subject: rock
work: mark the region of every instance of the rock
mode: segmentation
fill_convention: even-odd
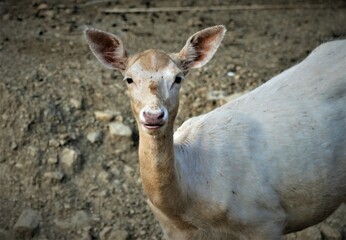
[[[51,147],[55,147],[56,148],[60,146],[60,144],[58,140],[56,139],[50,139],[48,145]]]
[[[322,223],[321,228],[321,232],[324,239],[329,240],[342,240],[342,236],[341,234],[337,229],[333,228],[329,225],[325,223]]]
[[[86,228],[90,227],[92,219],[91,218],[90,214],[85,211],[81,210],[79,211],[77,211],[73,217],[69,220],[54,220],[55,225],[59,228],[63,230],[68,230],[77,229]]]
[[[228,71],[227,74],[228,77],[234,77],[236,74],[234,72],[230,71]]]
[[[48,172],[44,173],[43,177],[45,181],[51,184],[55,184],[61,182],[64,177],[64,173],[63,173],[59,171],[54,171],[56,172]]]
[[[102,172],[101,170],[97,176],[97,180],[102,184],[106,184],[109,183],[111,176],[109,173],[104,170],[102,170]]]
[[[56,156],[53,156],[49,157],[47,161],[50,165],[54,165],[58,163],[58,157]]]
[[[50,19],[54,17],[55,15],[55,14],[54,10],[47,10],[43,11],[40,15],[46,17],[46,18],[50,18]]]
[[[108,124],[109,128],[109,129],[111,136],[131,137],[132,135],[132,131],[130,127],[122,123],[118,122],[112,122]]]
[[[85,211],[82,210],[78,211],[77,211],[73,217],[72,216],[71,223],[74,228],[78,228],[89,227],[91,223],[91,218],[90,214]]]
[[[218,100],[223,99],[227,97],[227,95],[225,91],[218,91],[214,90],[216,91],[209,91],[207,97],[208,100]]]
[[[46,3],[42,3],[37,6],[37,10],[43,10],[48,9],[48,5]]]
[[[127,239],[129,235],[127,231],[125,230],[113,229],[115,228],[110,227],[106,227],[102,229],[99,235],[100,239],[101,240],[125,240]]]
[[[113,111],[108,110],[104,111],[96,111],[94,112],[96,120],[101,121],[107,122],[112,121],[115,117],[115,116],[119,114],[120,113]]]
[[[28,156],[30,157],[30,161],[28,161],[28,163],[33,164],[39,164],[41,158],[42,152],[40,149],[34,146],[29,146],[27,150]]]
[[[74,99],[70,99],[70,103],[72,107],[78,110],[82,109],[82,99],[76,99],[72,98]]]
[[[11,149],[13,150],[17,150],[18,146],[18,144],[14,141],[12,141],[11,144]]]
[[[81,167],[81,154],[77,151],[73,149],[67,148],[65,148],[62,152],[60,156],[60,159],[63,169],[67,172],[72,174],[78,171]]]
[[[320,231],[317,227],[318,226],[314,226],[310,227],[301,231],[289,234],[284,236],[283,240],[292,240],[303,239],[316,240],[320,240],[322,239]]]
[[[35,210],[29,209],[25,209],[21,214],[16,223],[14,226],[14,234],[16,238],[21,239],[31,239],[35,232],[39,226],[40,218],[38,214]]]
[[[99,142],[101,142],[103,137],[103,135],[101,131],[97,130],[97,131],[90,132],[87,136],[88,141],[92,143]]]

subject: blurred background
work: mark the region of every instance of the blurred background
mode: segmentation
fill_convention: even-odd
[[[56,240],[96,240],[161,239],[161,229],[146,204],[139,175],[137,148],[138,144],[138,132],[130,108],[126,86],[119,73],[102,67],[91,53],[83,37],[83,28],[90,26],[114,33],[120,37],[131,54],[151,48],[159,48],[171,52],[178,52],[193,33],[206,27],[223,24],[228,30],[220,48],[209,64],[201,69],[191,71],[181,91],[180,111],[177,118],[177,127],[186,119],[209,111],[260,85],[282,71],[299,62],[321,43],[346,37],[346,2],[341,0],[329,1],[277,0],[236,0],[232,1],[210,0],[153,1],[115,0],[68,0],[60,1],[22,0],[18,1],[0,0],[0,240],[15,239]],[[346,239],[346,210],[344,205],[325,222],[301,232],[289,235],[286,239]]]

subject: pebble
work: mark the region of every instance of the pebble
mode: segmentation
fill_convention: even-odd
[[[109,183],[110,178],[110,174],[107,172],[103,170],[102,172],[101,170],[97,176],[97,180],[101,183],[104,183],[105,184]]]
[[[89,213],[83,210],[80,210],[79,212],[78,210],[72,218],[71,221],[72,227],[77,228],[89,227],[91,223],[91,217]]]
[[[38,214],[35,210],[31,209],[25,209],[21,214],[18,219],[15,225],[14,226],[14,233],[17,239],[31,239],[35,232],[39,226],[40,218]]]
[[[227,76],[230,77],[234,77],[236,74],[234,72],[230,71],[228,73],[227,71]]]
[[[72,107],[78,110],[82,109],[82,99],[78,99],[72,98],[74,99],[70,99],[70,103]]]
[[[11,148],[12,150],[16,150],[18,148],[18,144],[14,141],[12,141],[11,144]]]
[[[132,135],[132,131],[130,127],[122,123],[118,122],[112,122],[108,124],[109,128],[109,129],[111,136],[131,137]]]
[[[71,217],[71,219],[59,220],[54,220],[55,225],[59,228],[63,230],[81,229],[82,228],[86,227],[90,227],[91,223],[91,218],[90,214],[83,210],[82,210],[75,212],[74,216]]]
[[[62,152],[60,156],[60,160],[63,168],[66,172],[70,173],[74,173],[78,171],[80,169],[81,165],[81,154],[76,150],[68,148],[65,148]]]
[[[336,229],[325,223],[322,223],[321,228],[321,232],[324,238],[324,239],[329,240],[342,240],[342,236],[340,232]]]
[[[285,240],[291,240],[302,239],[317,240],[321,240],[321,235],[320,230],[316,227],[318,226],[313,226],[306,229],[305,230],[290,234],[286,235]]]
[[[28,155],[34,159],[34,160],[38,160],[40,157],[41,152],[37,147],[33,146],[29,146],[27,150],[28,151]]]
[[[55,184],[61,182],[64,177],[64,173],[63,173],[59,171],[56,171],[52,172],[45,172],[43,176],[44,180],[47,182],[51,184]]]
[[[105,111],[96,111],[94,112],[96,120],[107,122],[111,121],[116,117],[114,116],[118,115],[118,112],[107,110]]]
[[[42,3],[38,5],[37,10],[41,10],[48,9],[48,5],[46,3]]]
[[[56,148],[60,146],[60,144],[58,140],[56,139],[50,139],[48,145],[51,147],[55,147]]]
[[[58,157],[56,156],[52,156],[48,158],[47,162],[52,165],[54,165],[58,163]]]
[[[104,227],[101,231],[99,235],[100,239],[101,240],[125,240],[128,238],[129,234],[126,230],[115,229],[111,227]]]
[[[101,142],[103,137],[103,135],[101,131],[97,130],[98,131],[94,131],[87,134],[87,138],[89,142],[93,143],[97,142]]]
[[[214,91],[209,91],[207,97],[208,100],[216,100],[225,99],[223,98],[227,97],[227,95],[225,91],[221,91],[213,90]]]

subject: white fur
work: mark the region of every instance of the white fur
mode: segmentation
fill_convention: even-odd
[[[236,100],[202,116],[191,118],[182,125],[174,135],[176,166],[181,178],[181,186],[192,207],[202,202],[225,209],[230,222],[239,223],[247,226],[246,230],[224,229],[222,233],[217,229],[211,229],[207,219],[198,218],[198,212],[187,212],[184,219],[206,230],[215,239],[239,239],[237,238],[228,238],[226,233],[234,233],[240,238],[243,233],[248,239],[278,239],[282,233],[296,231],[317,223],[325,218],[346,200],[346,40],[323,44],[318,48],[304,61],[275,77],[260,87]],[[251,231],[257,231],[257,237],[253,238]]]

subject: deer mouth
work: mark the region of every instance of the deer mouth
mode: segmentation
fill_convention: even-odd
[[[159,122],[142,122],[142,124],[146,129],[153,130],[161,128],[164,124],[165,123],[161,121]]]

